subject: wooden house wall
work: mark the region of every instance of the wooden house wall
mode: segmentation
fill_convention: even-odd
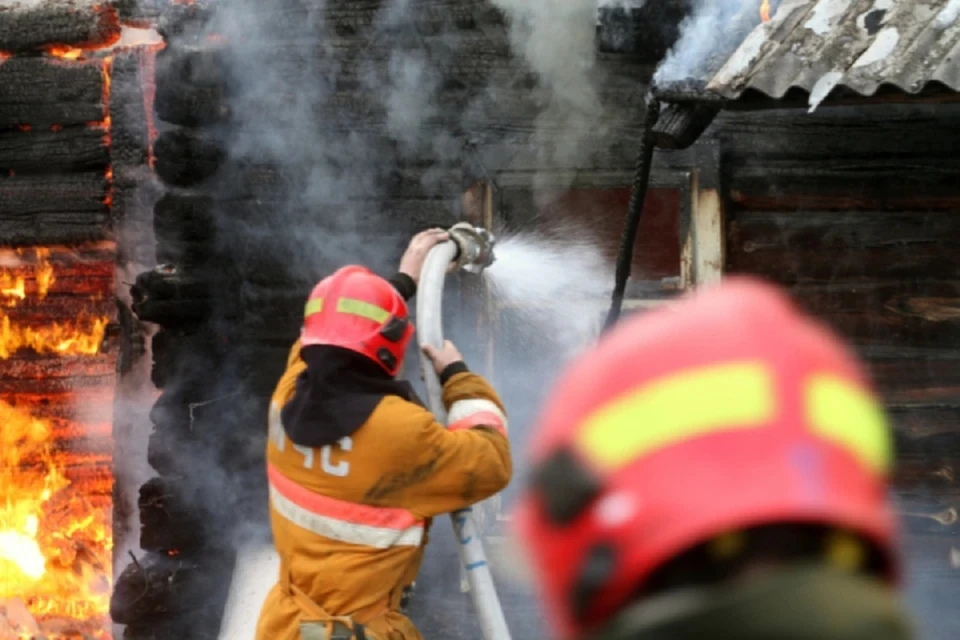
[[[929,591],[922,602],[945,612],[960,588],[957,553],[960,548],[960,421],[960,161],[955,150],[960,142],[960,108],[951,105],[891,106],[828,109],[810,115],[799,110],[723,114],[709,133],[721,143],[723,173],[726,184],[726,272],[756,274],[785,286],[801,305],[848,338],[865,358],[894,419],[899,460],[894,478],[916,577]],[[958,637],[958,616],[937,614],[925,622],[937,628],[929,637]]]

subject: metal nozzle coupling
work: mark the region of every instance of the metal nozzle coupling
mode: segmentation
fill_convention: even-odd
[[[457,267],[471,273],[478,274],[484,269],[492,265],[495,260],[494,249],[496,238],[490,231],[479,227],[475,227],[464,221],[453,226],[449,231],[451,239],[457,244],[459,251],[454,261]]]

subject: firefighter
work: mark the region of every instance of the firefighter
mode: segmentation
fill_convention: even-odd
[[[448,341],[442,349],[423,348],[441,379],[449,426],[444,428],[422,404],[409,384],[395,379],[414,331],[406,303],[415,293],[419,274],[428,250],[448,237],[443,231],[431,230],[415,236],[401,262],[400,273],[388,281],[359,266],[346,266],[318,283],[307,300],[301,337],[290,351],[287,367],[271,400],[267,456],[271,525],[280,561],[280,577],[263,604],[257,628],[257,640],[328,640],[346,638],[381,640],[421,639],[421,634],[400,610],[404,591],[416,579],[432,517],[469,506],[501,491],[511,479],[512,467],[505,411],[497,394],[482,377],[469,371],[457,349]]]
[[[885,414],[871,390],[859,363],[829,331],[798,312],[779,290],[751,278],[734,278],[671,305],[625,321],[570,365],[547,402],[530,445],[531,473],[516,513],[519,534],[558,637],[611,640],[905,640],[913,636],[896,588],[900,572],[894,518],[887,495],[892,441]]]

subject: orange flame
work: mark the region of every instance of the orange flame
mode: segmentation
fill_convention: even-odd
[[[51,616],[88,624],[95,629],[108,628],[106,617],[109,610],[112,538],[108,511],[93,508],[67,489],[72,485],[62,469],[63,461],[56,458],[53,447],[53,431],[50,424],[0,400],[0,484],[5,488],[0,502],[0,602],[20,600],[34,617]],[[109,637],[102,630],[95,637]]]
[[[78,635],[104,640],[110,637],[109,604],[111,585],[112,528],[109,501],[112,481],[108,475],[86,474],[102,462],[103,456],[71,453],[59,446],[52,422],[33,416],[25,410],[0,399],[0,610],[0,621],[11,633],[0,633],[3,638],[52,637],[74,637]],[[6,311],[0,310],[0,364],[22,348],[42,354],[99,354],[108,318],[81,317],[62,324],[53,323],[35,327],[21,327]],[[0,269],[0,306],[16,307],[28,299],[45,299],[56,281],[49,248],[35,248],[36,260],[27,272],[24,262],[13,262],[13,268]],[[83,469],[82,486],[78,486],[71,469]],[[23,257],[27,250],[18,248],[14,253]]]
[[[55,45],[47,48],[46,52],[50,55],[63,59],[70,60],[77,60],[83,55],[84,51],[83,49],[64,45]]]
[[[765,23],[771,21],[771,13],[772,9],[771,4],[771,0],[762,0],[760,8],[760,14],[761,20]]]
[[[0,271],[0,306],[13,307],[26,298],[27,292],[27,280],[25,276],[16,274],[10,271]],[[45,298],[55,280],[53,269],[48,260],[50,253],[48,248],[35,248],[34,252],[38,260],[34,275],[34,280],[37,297],[41,299]],[[18,249],[16,254],[23,255],[24,249]]]

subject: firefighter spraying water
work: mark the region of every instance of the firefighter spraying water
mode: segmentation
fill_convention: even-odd
[[[400,610],[405,591],[416,579],[433,517],[470,506],[502,490],[510,480],[512,469],[505,411],[496,393],[482,377],[470,371],[452,343],[424,344],[423,350],[440,386],[441,407],[449,423],[446,427],[424,406],[409,384],[395,379],[414,331],[407,308],[420,279],[428,253],[442,259],[439,272],[467,264],[488,265],[490,242],[482,242],[482,234],[450,244],[450,233],[434,229],[415,236],[402,259],[398,274],[388,281],[359,266],[346,266],[317,284],[306,303],[303,329],[272,399],[267,454],[271,524],[280,562],[280,579],[264,601],[257,630],[258,640],[421,639],[418,629]],[[465,228],[451,233],[469,234]]]

